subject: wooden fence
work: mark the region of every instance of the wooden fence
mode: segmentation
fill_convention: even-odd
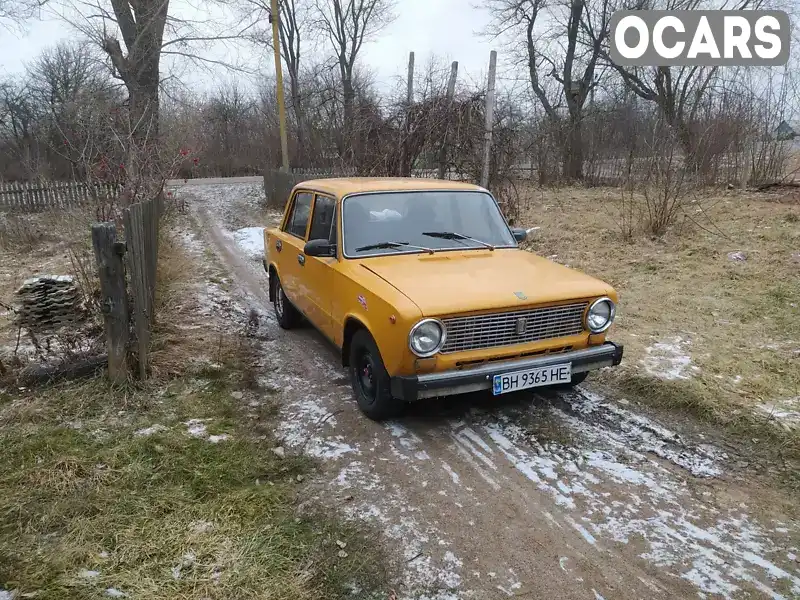
[[[151,331],[155,321],[155,300],[160,218],[163,212],[163,200],[154,199],[133,204],[124,210],[123,217],[127,246],[131,293],[133,297],[134,325],[138,350],[139,375],[141,379],[146,379]]]
[[[117,183],[104,183],[90,184],[82,182],[55,182],[42,181],[38,182],[0,182],[0,211],[19,212],[41,212],[56,209],[62,209],[93,204],[98,201],[105,202],[115,199],[122,192],[122,186]]]
[[[123,213],[125,244],[118,242],[116,226],[113,222],[93,224],[92,229],[93,245],[98,266],[109,361],[109,376],[116,381],[123,381],[128,378],[127,365],[130,336],[130,313],[132,309],[140,379],[146,379],[148,368],[151,330],[155,322],[155,301],[160,217],[163,213],[163,199],[154,199],[130,205]],[[128,292],[129,287],[134,306],[129,307]],[[128,271],[129,282],[125,279]]]

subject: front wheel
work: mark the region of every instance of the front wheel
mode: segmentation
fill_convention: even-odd
[[[369,418],[376,421],[388,419],[398,416],[402,411],[404,402],[392,397],[390,389],[390,380],[376,344],[370,334],[365,329],[356,332],[351,342],[350,355],[350,375],[352,388],[360,410]]]
[[[301,318],[299,311],[294,307],[284,293],[280,280],[276,275],[274,280],[273,301],[275,315],[280,327],[284,329],[291,329],[297,326]]]
[[[583,383],[586,379],[589,373],[588,371],[583,371],[585,372],[576,373],[571,376],[571,381],[567,383],[562,383],[555,387],[563,388],[570,388]]]

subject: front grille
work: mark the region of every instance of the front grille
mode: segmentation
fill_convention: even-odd
[[[583,332],[583,315],[588,303],[573,304],[484,315],[457,317],[442,319],[447,331],[447,338],[441,352],[446,353],[514,345],[575,335]]]

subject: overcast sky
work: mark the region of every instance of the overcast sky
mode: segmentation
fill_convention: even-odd
[[[502,55],[502,48],[478,34],[486,24],[489,16],[481,9],[472,7],[469,0],[400,0],[397,9],[397,19],[379,34],[375,40],[364,46],[359,60],[375,73],[381,91],[393,88],[400,77],[405,77],[408,53],[414,51],[418,73],[433,54],[448,61],[459,60],[459,81],[475,80],[483,77],[487,70],[490,49],[496,49]],[[21,72],[26,62],[30,62],[45,48],[61,40],[74,39],[77,33],[59,19],[45,17],[42,21],[29,22],[26,33],[14,32],[0,28],[0,76]],[[216,76],[194,74],[197,80],[193,85],[212,86],[215,78],[228,79],[240,76],[217,68]],[[250,62],[262,61],[271,69],[271,56],[248,48]],[[185,77],[192,77],[190,70]]]

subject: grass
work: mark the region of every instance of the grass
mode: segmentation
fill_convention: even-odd
[[[124,388],[111,390],[103,380],[63,384],[47,390],[5,397],[0,415],[0,445],[3,449],[4,468],[0,477],[0,587],[48,598],[100,598],[108,587],[137,598],[333,598],[345,595],[346,584],[355,583],[368,590],[382,582],[368,539],[322,515],[298,519],[294,509],[298,499],[298,475],[307,475],[312,464],[297,457],[279,458],[272,450],[273,440],[241,424],[245,419],[232,395],[231,373],[226,366],[215,377],[173,381],[165,390]],[[217,443],[189,435],[186,421],[203,418],[209,434],[228,434],[229,438]],[[347,542],[348,558],[339,558],[337,540]],[[148,436],[135,433],[156,424],[164,428]],[[80,577],[83,570],[100,572],[95,578]],[[176,580],[172,571],[184,564]]]
[[[276,454],[272,432],[276,409],[269,392],[258,386],[253,348],[242,327],[197,312],[197,291],[204,288],[217,269],[189,259],[171,235],[165,236],[160,255],[158,327],[153,339],[153,377],[147,382],[112,387],[104,378],[65,382],[37,389],[10,389],[0,392],[0,443],[4,463],[0,475],[0,590],[17,590],[18,596],[53,599],[104,598],[113,589],[133,598],[164,599],[222,599],[255,598],[295,600],[350,597],[354,585],[365,598],[384,587],[387,576],[382,553],[372,533],[314,509],[298,509],[316,465],[304,457]],[[201,425],[192,436],[190,425]]]
[[[607,188],[564,188],[551,190],[530,190],[520,223],[540,227],[528,244],[531,250],[610,282],[620,294],[619,316],[610,336],[626,345],[623,366],[602,372],[593,379],[642,403],[679,410],[728,427],[734,432],[747,431],[800,461],[800,434],[769,421],[769,416],[754,409],[760,403],[785,401],[800,395],[800,364],[796,361],[800,343],[800,286],[797,279],[797,258],[792,254],[800,250],[800,206],[795,198],[733,191],[688,198],[678,223],[661,239],[638,233],[631,238],[621,233],[622,192]],[[742,251],[748,257],[744,262],[730,260],[727,253]],[[662,352],[656,345],[660,342],[673,346],[673,351]],[[664,354],[660,365],[652,358]],[[680,360],[690,361],[681,368]]]
[[[87,298],[91,298],[92,292],[97,286],[91,242],[90,226],[94,217],[90,210],[72,209],[29,214],[0,213],[0,304],[0,362],[5,364],[28,360],[31,340],[24,334],[19,356],[14,356],[19,328],[14,322],[13,313],[2,306],[13,306],[15,302],[15,292],[27,278],[43,275],[73,275],[82,294]]]

